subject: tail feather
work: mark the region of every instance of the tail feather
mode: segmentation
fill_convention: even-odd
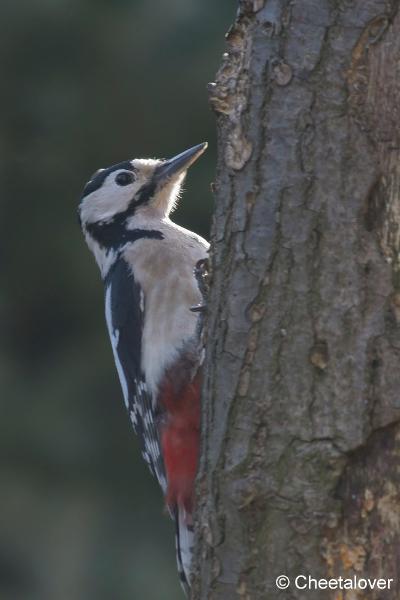
[[[190,586],[191,568],[193,545],[193,528],[191,524],[191,515],[182,507],[176,507],[174,517],[176,528],[176,532],[175,536],[176,542],[176,551],[177,565],[180,581],[186,595],[189,596]]]

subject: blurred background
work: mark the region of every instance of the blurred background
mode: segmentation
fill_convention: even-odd
[[[1,217],[0,258],[2,266],[0,366],[0,600],[162,600],[184,598],[177,580],[172,523],[164,513],[161,494],[142,461],[125,411],[103,319],[103,292],[98,270],[77,225],[76,208],[84,184],[94,170],[131,157],[168,157],[208,139],[211,148],[190,172],[175,221],[207,237],[212,207],[210,188],[215,165],[215,123],[207,101],[206,84],[214,78],[224,47],[224,34],[233,19],[237,3],[232,0],[2,0],[0,7],[0,60],[2,77],[0,100],[0,163]]]

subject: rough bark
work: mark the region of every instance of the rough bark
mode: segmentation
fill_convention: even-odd
[[[228,47],[215,83],[210,86],[211,102],[217,115],[219,154],[215,187],[216,205],[212,236],[211,285],[203,411],[203,449],[198,481],[197,562],[193,592],[195,599],[328,598],[344,600],[400,597],[400,326],[400,200],[400,0],[241,0],[235,24],[227,34]],[[319,578],[358,575],[398,579],[390,592],[319,591],[277,590],[274,579],[284,573],[291,579],[301,573]]]

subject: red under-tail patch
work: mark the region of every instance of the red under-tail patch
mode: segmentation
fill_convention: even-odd
[[[172,369],[160,387],[159,401],[165,411],[165,420],[161,428],[161,443],[167,479],[167,486],[166,501],[169,507],[183,506],[188,513],[192,511],[194,491],[194,482],[197,470],[199,450],[201,375],[199,371],[192,380],[179,385],[174,380],[174,374]]]

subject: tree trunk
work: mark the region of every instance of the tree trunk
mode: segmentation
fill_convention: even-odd
[[[204,600],[307,598],[342,600],[400,598],[400,259],[400,0],[241,0],[237,20],[227,35],[228,47],[215,84],[210,85],[212,105],[218,117],[219,155],[215,188],[216,206],[213,226],[207,348],[203,411],[203,446],[198,485],[196,569],[192,598]],[[294,577],[301,574],[315,578],[364,577],[394,578],[390,590],[297,590]],[[292,582],[286,593],[277,590],[275,579],[284,573]]]

